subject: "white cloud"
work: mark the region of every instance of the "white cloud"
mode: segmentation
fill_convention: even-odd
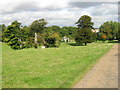
[[[113,3],[109,4],[103,4],[97,5],[93,4],[93,6],[88,6],[84,8],[72,6],[71,8],[69,1],[70,2],[73,0],[34,0],[3,0],[1,5],[1,2],[0,5],[2,8],[2,16],[0,16],[0,23],[5,23],[7,26],[11,22],[15,20],[21,21],[23,25],[30,25],[34,20],[42,18],[46,19],[48,21],[48,25],[56,25],[63,26],[67,25],[71,26],[75,26],[75,22],[83,15],[88,15],[92,16],[93,20],[94,24],[95,22],[95,27],[99,27],[103,22],[110,20],[117,21],[117,5]],[[88,5],[89,3],[85,4]],[[111,1],[113,0],[109,0]],[[117,3],[117,0],[116,1]]]

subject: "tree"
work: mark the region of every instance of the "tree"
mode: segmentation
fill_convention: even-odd
[[[20,35],[21,31],[21,27],[20,29],[21,25],[22,24],[16,21],[13,21],[15,22],[11,22],[13,23],[6,28],[8,29],[5,29],[4,34],[4,38],[5,36],[4,41],[8,43],[8,45],[10,45],[12,49],[21,49],[22,48],[21,43],[21,33]]]
[[[69,35],[68,28],[69,27],[65,26],[63,27],[62,27],[60,31],[61,37],[67,36],[68,38]]]
[[[101,40],[105,40],[103,41],[107,40],[111,41],[117,39],[118,31],[118,23],[116,22],[110,21],[106,21],[108,22],[104,22],[100,27],[99,35],[100,39]],[[102,36],[106,36],[106,38],[105,38]]]
[[[33,43],[33,39],[30,39],[33,37],[30,31],[30,28],[26,26],[23,26],[21,29],[21,34],[20,32],[21,37],[22,47],[27,48],[32,47],[34,42]]]
[[[60,34],[52,29],[53,28],[47,27],[46,27],[43,33],[43,36],[46,43],[46,47],[59,47],[61,40]]]
[[[117,36],[116,36],[118,41],[120,42],[120,23],[118,23],[118,31]]]
[[[35,48],[39,47],[38,46],[38,42],[37,37],[38,37],[37,35],[38,33],[42,33],[42,31],[43,31],[45,26],[47,23],[48,22],[44,19],[38,19],[40,20],[36,20],[33,22],[32,23],[30,26],[31,31],[35,32],[34,33],[35,39],[34,40],[35,44]],[[43,40],[42,37],[40,38],[42,39],[44,44],[45,44],[44,38]]]
[[[3,25],[0,25],[0,41],[4,41],[5,36],[4,38],[4,32],[6,28],[5,24],[1,24]]]
[[[75,38],[75,34],[77,30],[77,27],[67,26],[65,26],[61,28],[60,33],[63,38],[65,36],[71,39],[74,39]]]
[[[85,43],[86,46],[88,42],[92,42],[92,32],[93,26],[93,22],[91,22],[92,18],[91,17],[87,15],[84,15],[80,18],[79,19],[76,23],[78,27],[78,29],[75,39],[76,43]]]
[[[59,26],[55,25],[54,25],[50,27],[52,30],[58,33],[60,32],[61,28]]]

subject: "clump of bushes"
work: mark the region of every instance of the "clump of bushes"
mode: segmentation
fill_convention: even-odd
[[[61,39],[58,33],[52,32],[54,33],[48,33],[46,38],[45,36],[45,40],[47,47],[59,47],[61,40]]]

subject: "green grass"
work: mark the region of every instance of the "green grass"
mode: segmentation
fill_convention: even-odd
[[[59,48],[52,48],[40,49],[42,48],[36,49],[32,48],[20,50],[13,50],[5,44],[3,43],[2,61],[3,65],[2,63],[3,73],[2,71],[3,77],[3,88],[67,88],[71,87],[81,79],[91,68],[98,60],[101,56],[102,56],[111,48],[113,44],[109,43],[92,43],[87,45],[89,46],[75,46],[71,44],[64,43],[63,42]]]

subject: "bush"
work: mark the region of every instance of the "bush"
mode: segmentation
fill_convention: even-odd
[[[50,34],[46,37],[45,38],[46,46],[49,47],[59,47],[61,40],[61,39],[58,33],[52,33]]]
[[[38,46],[35,42],[34,46],[37,50]]]

